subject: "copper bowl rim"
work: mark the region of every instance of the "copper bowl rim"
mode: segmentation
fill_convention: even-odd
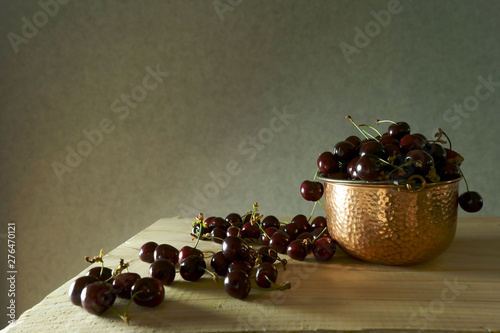
[[[429,183],[424,180],[422,176],[418,176],[420,180],[416,181],[410,177],[409,179],[399,180],[392,180],[370,181],[357,180],[345,179],[336,179],[330,178],[320,172],[317,177],[317,179],[327,182],[342,185],[360,186],[377,187],[405,187],[409,189],[413,188],[415,189],[419,189],[427,187],[441,186],[458,182],[463,178],[460,177],[450,180],[433,183]]]

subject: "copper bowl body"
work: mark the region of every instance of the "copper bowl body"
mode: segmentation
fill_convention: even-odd
[[[386,182],[369,182],[342,180],[336,180],[320,177],[324,181],[325,189],[326,215],[329,233],[349,255],[369,262],[390,265],[405,265],[422,263],[437,257],[449,247],[455,236],[457,220],[458,194],[459,179],[436,183],[423,183],[419,186]]]

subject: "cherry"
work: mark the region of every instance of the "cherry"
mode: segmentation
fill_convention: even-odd
[[[327,151],[320,154],[317,160],[317,165],[321,172],[325,174],[331,174],[336,173],[341,171],[341,168],[340,163],[337,157],[332,153]]]
[[[188,246],[183,246],[179,251],[179,255],[178,262],[181,263],[186,258],[193,255],[196,255],[202,258],[204,258],[203,252],[195,248]]]
[[[308,253],[307,241],[301,240],[297,240],[297,239],[290,242],[287,248],[287,254],[290,258],[301,261],[304,260]]]
[[[312,234],[314,238],[326,237],[330,237],[328,231],[323,227],[319,227],[321,228],[316,228],[310,233]]]
[[[392,144],[400,146],[399,145],[399,141],[394,137],[387,134],[387,135],[382,136],[379,140],[380,143],[384,146],[386,146]]]
[[[262,262],[268,262],[272,264],[273,263],[278,259],[278,252],[269,246],[261,246],[257,252],[258,254],[261,258]]]
[[[101,281],[107,281],[111,279],[113,274],[113,270],[107,267],[106,267],[97,266],[92,268],[88,271],[86,275],[88,276],[92,276],[96,277]]]
[[[334,148],[334,152],[340,162],[344,163],[348,162],[357,155],[357,151],[355,146],[351,143],[346,141],[341,141],[336,144]]]
[[[139,251],[139,257],[141,261],[148,263],[152,263],[154,260],[154,252],[156,248],[159,245],[155,242],[151,241],[142,245]]]
[[[149,276],[157,279],[161,281],[165,285],[170,285],[173,281],[175,277],[176,272],[174,264],[170,260],[166,259],[160,259],[152,263],[149,269]]]
[[[311,230],[311,227],[308,222],[308,218],[304,215],[302,214],[298,214],[300,215],[296,215],[291,221],[290,224],[295,224],[298,226],[299,232],[303,232]]]
[[[311,232],[303,232],[297,236],[296,240],[300,240],[309,239],[311,241],[312,241],[314,237]]]
[[[192,255],[187,257],[182,261],[180,265],[179,272],[181,276],[184,280],[193,282],[199,280],[203,276],[206,271],[206,264],[203,258],[196,255]]]
[[[300,191],[303,198],[308,201],[316,201],[320,200],[323,195],[323,185],[321,182],[311,181],[306,180],[301,184]]]
[[[261,231],[259,225],[255,223],[248,222],[244,224],[243,225],[241,229],[241,237],[247,239],[259,239],[261,235]]]
[[[171,245],[167,244],[159,244],[154,251],[154,261],[162,259],[166,259],[171,261],[174,265],[178,263],[179,259],[179,252],[176,248]]]
[[[240,270],[244,272],[248,275],[250,275],[250,273],[253,267],[252,266],[249,262],[245,261],[234,261],[228,265],[228,273],[230,273],[234,271]]]
[[[446,152],[446,160],[459,166],[460,166],[464,159],[460,154],[453,150],[446,148],[444,148]]]
[[[280,222],[278,218],[272,215],[267,215],[262,221],[261,225],[264,230],[267,228],[272,227],[279,229],[280,227]]]
[[[405,163],[410,163],[420,174],[425,175],[430,171],[431,167],[434,167],[434,160],[430,154],[424,150],[420,149],[416,149],[408,152],[405,158]]]
[[[437,168],[437,171],[440,177],[441,181],[445,181],[455,179],[460,177],[461,175],[459,166],[457,164],[446,161],[445,161],[443,165]]]
[[[481,196],[478,192],[472,191],[466,191],[459,196],[458,201],[462,209],[467,212],[472,213],[478,212],[482,208],[483,204],[483,200]]]
[[[205,222],[211,230],[212,229],[216,227],[220,228],[224,230],[228,230],[226,229],[231,225],[226,220],[221,217],[214,217],[213,220],[212,218],[208,224],[205,220]]]
[[[365,154],[359,158],[355,165],[356,174],[361,180],[368,181],[382,180],[384,177],[382,169],[383,169],[380,160],[376,156],[369,154]]]
[[[134,294],[133,300],[137,305],[149,307],[155,307],[161,304],[164,300],[165,291],[163,285],[161,281],[155,278],[149,277],[143,277],[136,282],[133,286],[131,292],[133,296]]]
[[[336,244],[331,238],[327,237],[320,237],[315,240],[312,246],[312,251],[315,258],[320,261],[326,261],[332,258],[336,251]]]
[[[372,154],[377,156],[381,158],[385,158],[387,154],[385,150],[383,145],[379,142],[375,141],[369,141],[363,144],[362,144],[359,150],[359,156],[362,156],[366,154]]]
[[[127,272],[117,275],[113,282],[113,291],[119,298],[130,299],[132,295],[131,290],[133,286],[141,277],[139,274],[131,272]]]
[[[116,299],[116,295],[112,292],[112,288],[110,284],[102,281],[99,281],[88,284],[82,291],[81,294],[81,304],[84,309],[90,313],[96,315],[100,315],[105,311],[112,306]]]
[[[327,221],[325,217],[323,216],[318,216],[314,218],[311,223],[311,229],[313,230],[317,228],[325,228],[327,225]]]
[[[360,146],[361,140],[358,136],[353,135],[346,138],[345,141],[350,143],[354,145],[355,148],[358,148]]]
[[[215,227],[214,229],[213,227],[211,234],[212,238],[215,243],[221,244],[224,238],[225,239],[227,236],[227,231],[219,227]]]
[[[347,172],[350,178],[354,180],[360,179],[359,178],[356,171],[356,164],[359,159],[359,156],[356,156],[356,157],[352,159],[348,165],[347,170]]]
[[[290,237],[286,232],[279,230],[272,235],[271,238],[269,245],[272,248],[277,252],[283,254],[285,254],[287,250],[287,247],[290,241]]]
[[[289,239],[291,240],[295,240],[299,234],[303,232],[303,229],[296,223],[288,223],[283,227],[283,231],[287,234],[289,235]]]
[[[241,230],[240,228],[234,225],[230,227],[229,227],[226,232],[226,236],[240,236]]]
[[[430,143],[426,148],[433,158],[434,160],[435,165],[438,166],[443,165],[446,161],[446,151],[442,146],[441,144],[437,143]]]
[[[261,241],[263,245],[269,245],[270,239],[275,232],[280,230],[274,227],[269,227],[264,230],[266,232],[261,234]]]
[[[225,221],[231,225],[234,225],[238,227],[241,227],[243,224],[242,218],[240,214],[236,213],[231,213],[226,216]]]
[[[272,283],[276,283],[277,278],[278,274],[277,268],[275,266],[268,262],[263,262],[257,269],[255,277],[255,281],[258,286],[262,288],[270,288],[272,285]]]
[[[224,239],[222,246],[222,252],[226,259],[232,262],[238,260],[246,261],[250,258],[250,254],[249,245],[242,238],[234,236],[229,236]]]
[[[70,286],[68,293],[70,300],[72,303],[78,306],[82,306],[81,301],[81,294],[83,289],[88,285],[95,282],[99,281],[97,277],[93,276],[81,276],[74,280],[72,284]]]
[[[211,266],[215,273],[221,276],[225,276],[228,272],[228,268],[230,263],[232,263],[230,261],[226,259],[221,250],[214,255],[213,256],[211,260]]]
[[[410,134],[406,134],[399,142],[399,146],[401,153],[405,153],[411,150],[418,149],[422,149],[426,146],[426,141],[419,136],[418,135]]]
[[[404,122],[397,122],[390,125],[389,124],[388,131],[387,130],[388,135],[393,137],[399,141],[399,140],[405,136],[405,135],[410,134],[410,127],[408,123]]]
[[[247,274],[241,270],[237,270],[227,274],[224,280],[224,288],[227,294],[228,294],[232,297],[239,299],[243,299],[247,297],[251,289],[251,283],[249,278]]]

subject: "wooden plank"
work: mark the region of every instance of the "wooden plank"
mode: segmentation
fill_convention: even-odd
[[[207,274],[198,282],[185,282],[179,275],[166,290],[166,299],[162,305],[153,309],[141,308],[133,304],[130,311],[131,320],[129,327],[112,313],[108,312],[101,317],[93,316],[69,302],[67,291],[73,279],[51,293],[41,302],[23,314],[15,324],[6,328],[5,332],[24,332],[47,331],[55,332],[156,332],[161,331],[178,332],[299,331],[329,330],[374,332],[391,330],[412,332],[426,330],[437,332],[483,332],[500,331],[500,217],[460,217],[455,241],[445,253],[433,261],[420,265],[399,267],[370,264],[351,258],[340,250],[329,263],[319,263],[310,258],[303,262],[290,260],[286,271],[280,269],[279,280],[292,282],[292,290],[271,292],[253,289],[246,300],[233,299],[223,291],[222,281],[216,285]],[[121,257],[130,263],[130,269],[146,277],[149,265],[140,261],[137,255],[139,247],[147,241],[153,240],[159,243],[168,243],[178,248],[194,244],[189,233],[192,219],[169,218],[159,220],[107,254],[105,258],[106,265],[115,266]],[[220,245],[206,241],[200,243],[200,249],[219,251]],[[114,307],[120,312],[124,309],[126,302],[120,299]]]

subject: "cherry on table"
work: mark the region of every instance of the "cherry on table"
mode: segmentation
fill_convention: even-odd
[[[234,236],[229,236],[224,239],[222,246],[222,252],[226,258],[228,260],[232,262],[238,260],[246,261],[250,258],[250,254],[249,245],[242,238]]]
[[[268,262],[262,262],[257,269],[255,277],[255,281],[258,286],[262,288],[270,288],[272,285],[272,283],[276,283],[277,278],[278,274],[277,268],[275,266]]]
[[[198,249],[194,248],[190,246],[184,246],[179,250],[179,254],[178,261],[180,264],[186,258],[193,255],[196,255],[202,258],[204,258],[203,252]]]
[[[181,276],[184,280],[193,282],[199,280],[203,276],[206,271],[206,264],[203,258],[196,255],[192,255],[187,257],[182,261],[180,265],[179,272]]]
[[[165,293],[163,285],[161,281],[157,279],[149,277],[143,277],[136,282],[133,286],[131,292],[134,296],[133,301],[137,304],[141,306],[151,307],[155,307],[159,305],[163,302]]]
[[[297,240],[297,239],[290,242],[287,248],[287,254],[290,258],[301,261],[304,260],[308,253],[308,247],[305,240]]]
[[[227,294],[228,294],[232,297],[239,299],[243,299],[247,297],[251,289],[251,284],[249,276],[244,272],[240,270],[236,270],[227,274],[224,280],[224,288]]]
[[[113,274],[113,270],[108,267],[107,267],[95,266],[97,267],[93,267],[87,272],[86,276],[92,276],[96,277],[101,281],[107,281],[111,279]]]
[[[261,225],[264,230],[267,228],[272,227],[279,229],[280,227],[280,222],[278,218],[273,215],[267,215],[262,221]]]
[[[140,260],[147,263],[151,263],[154,262],[154,254],[155,250],[158,245],[156,242],[152,241],[148,242],[147,242],[142,245],[139,251],[139,256]]]
[[[165,285],[170,285],[175,278],[176,273],[175,266],[170,260],[166,259],[159,259],[154,262],[150,265],[149,272],[149,277],[155,278],[161,281]]]
[[[210,263],[212,268],[215,272],[217,274],[221,276],[225,276],[228,272],[228,269],[231,262],[225,258],[221,250],[220,252],[215,253],[212,258]]]
[[[70,300],[73,304],[78,306],[82,306],[81,301],[81,294],[83,289],[88,285],[94,282],[95,282],[99,281],[97,277],[93,276],[81,276],[74,280],[72,284],[70,286],[68,293]]]
[[[100,315],[114,304],[116,298],[116,294],[112,292],[112,287],[108,282],[99,281],[88,284],[82,291],[81,294],[81,304],[84,309],[90,313],[96,315]]]
[[[174,265],[178,263],[179,259],[179,250],[173,246],[168,244],[159,244],[154,251],[154,260],[166,259],[171,261]]]
[[[326,237],[322,237],[315,240],[312,246],[312,251],[315,258],[320,261],[326,261],[331,259],[335,253],[336,251],[336,242],[331,239],[332,238]]]
[[[132,295],[131,291],[133,286],[141,277],[139,274],[132,272],[127,272],[117,275],[113,282],[113,291],[119,298],[130,299]]]
[[[269,244],[269,246],[279,253],[284,254],[286,253],[288,245],[290,241],[290,236],[285,232],[281,230],[279,230],[272,235]]]

